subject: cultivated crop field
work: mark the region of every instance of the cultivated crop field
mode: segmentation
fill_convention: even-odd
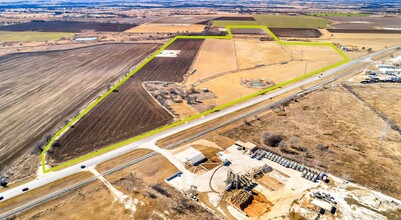
[[[309,16],[296,16],[278,15],[274,15],[256,14],[254,16],[254,20],[213,20],[213,26],[224,26],[247,25],[265,25],[269,28],[321,28],[319,29],[327,28],[327,26],[330,22],[329,20],[317,17]]]
[[[148,24],[140,25],[132,28],[128,30],[126,30],[126,32],[133,33],[173,33],[182,32],[180,33],[189,32],[201,32],[203,31],[205,26],[204,25],[194,24],[184,24],[186,25],[178,24],[156,24],[150,23]]]
[[[319,30],[310,28],[271,28],[270,30],[278,37],[286,37],[305,38],[319,38],[322,34]]]
[[[84,30],[89,30],[109,32],[119,32],[124,31],[134,26],[130,24],[112,23],[89,22],[67,21],[37,21],[35,22],[31,22],[12,25],[8,26],[4,26],[0,27],[0,31],[28,31],[51,32],[70,32],[74,33],[83,31]]]
[[[77,109],[86,104],[102,91],[107,89],[107,84],[112,83],[132,68],[158,47],[158,44],[107,44],[68,50],[57,51],[13,54],[0,57],[0,138],[0,153],[1,169],[4,170],[8,165],[22,154],[33,149],[35,145],[45,134],[76,113]]]
[[[334,22],[333,23],[329,25],[338,29],[368,29],[373,30],[378,29],[399,30],[401,27],[401,18],[397,17],[329,17],[328,19],[332,20]]]
[[[121,141],[145,132],[155,129],[172,121],[173,117],[152,98],[145,90],[141,84],[145,81],[169,81],[180,82],[184,80],[184,76],[188,71],[204,40],[198,40],[178,39],[166,49],[173,50],[181,50],[178,57],[156,57],[147,64],[123,84],[118,90],[112,93],[96,106],[73,127],[68,130],[60,139],[60,146],[54,147],[50,150],[51,159],[56,163],[65,161],[73,158]]]

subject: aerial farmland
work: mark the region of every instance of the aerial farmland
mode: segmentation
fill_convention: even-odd
[[[4,138],[0,143],[1,159],[3,161],[1,169],[5,169],[9,165],[6,161],[10,162],[30,151],[36,152],[33,148],[38,142],[38,147],[42,148],[46,138],[46,134],[53,131],[64,125],[65,121],[75,115],[81,107],[86,105],[107,89],[108,85],[113,83],[126,74],[129,70],[157,48],[158,44],[108,44],[68,50],[45,52],[13,54],[1,57],[0,75],[2,79],[0,85],[2,89],[0,115],[0,133]]]
[[[62,162],[109,145],[129,138],[169,123],[173,118],[170,113],[160,106],[147,93],[141,84],[145,81],[168,81],[181,82],[188,71],[204,40],[193,40],[179,39],[167,48],[169,50],[179,50],[180,57],[157,57],[153,59],[135,74],[131,78],[96,107],[87,115],[63,135],[59,141],[60,145],[56,147],[52,148],[51,157],[56,162]]]
[[[401,8],[392,1],[359,3],[337,2],[330,5],[317,1],[290,2],[222,1],[126,1],[100,2],[84,2],[54,1],[40,3],[0,2],[0,219],[242,219],[364,219],[401,219],[400,157],[401,137],[399,94],[401,78],[401,18],[397,11]]]

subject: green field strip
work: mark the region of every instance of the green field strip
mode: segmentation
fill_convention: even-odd
[[[81,162],[85,160],[102,154],[150,136],[193,120],[212,113],[234,105],[274,90],[299,81],[349,62],[350,60],[347,56],[332,43],[314,42],[290,42],[282,41],[272,32],[266,26],[256,25],[246,26],[226,26],[228,34],[224,36],[176,36],[149,57],[109,90],[85,109],[55,134],[46,146],[41,154],[41,160],[43,172],[45,173],[62,169],[71,165]],[[265,89],[253,94],[242,97],[241,98],[224,104],[214,108],[190,117],[181,120],[158,128],[134,137],[87,154],[46,170],[45,162],[45,155],[46,153],[57,138],[70,127],[85,115],[105,98],[114,90],[118,88],[125,82],[165,49],[178,39],[232,39],[233,37],[231,30],[233,28],[241,28],[248,29],[261,28],[265,30],[281,45],[300,46],[298,45],[313,46],[330,46],[342,56],[344,60],[326,67],[320,69],[295,78],[290,80]]]

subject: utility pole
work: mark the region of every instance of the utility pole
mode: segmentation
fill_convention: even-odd
[[[308,63],[306,60],[306,62],[304,74],[305,76],[307,72],[307,67]]]
[[[386,138],[388,125],[389,124],[389,120],[388,118],[385,122],[385,124],[381,134],[378,148],[376,155],[378,156],[382,146],[383,140]]]

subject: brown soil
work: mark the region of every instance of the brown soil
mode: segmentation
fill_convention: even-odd
[[[382,152],[380,156],[376,155],[381,134],[385,122],[346,90],[338,87],[313,93],[303,98],[268,113],[257,120],[251,121],[249,126],[244,124],[222,134],[236,140],[251,141],[261,146],[289,158],[315,168],[375,189],[399,198],[401,194],[400,180],[401,170],[393,168],[400,166],[400,156],[399,150],[401,138],[400,134],[390,128],[387,133],[387,138],[383,141]],[[280,135],[284,141],[277,147],[270,147],[265,144],[266,131],[271,135]],[[394,149],[390,156],[390,149]]]
[[[319,30],[315,29],[301,28],[271,28],[270,30],[278,37],[285,37],[304,38],[319,38],[322,34]]]
[[[264,29],[260,28],[232,28],[231,30],[232,34],[241,34],[258,35],[267,35],[267,33]]]
[[[158,44],[106,44],[75,49],[46,52],[12,54],[0,57],[1,66],[0,71],[0,94],[0,135],[2,139],[0,146],[0,153],[1,169],[5,170],[9,164],[24,153],[32,150],[36,143],[49,131],[63,125],[65,120],[73,116],[77,109],[85,105],[106,89],[106,85],[114,82],[158,47]]]
[[[63,189],[68,186],[84,180],[88,179],[94,175],[88,172],[80,172],[70,176],[56,181],[41,187],[25,192],[25,193],[15,197],[8,200],[2,201],[0,204],[0,212],[3,213],[9,211],[27,203],[32,202],[39,198],[46,196]]]
[[[126,30],[126,32],[131,33],[150,33],[154,34],[163,33],[169,33],[173,34],[180,33],[184,33],[191,32],[191,33],[198,32],[202,32],[206,26],[197,24],[184,25],[182,25],[176,24],[178,25],[170,24],[166,24],[168,25],[162,24],[158,24],[148,23],[143,25],[142,25]]]
[[[0,27],[0,31],[29,31],[52,32],[70,32],[74,33],[79,32],[86,30],[90,30],[108,32],[121,32],[131,28],[136,25],[124,23],[126,24],[114,23],[87,22],[67,21],[38,21],[36,22],[31,22],[12,25]]]
[[[331,33],[366,33],[383,34],[401,34],[401,30],[385,30],[369,29],[363,30],[365,29],[326,29]]]
[[[250,217],[259,217],[266,213],[266,212],[270,211],[271,206],[272,208],[272,203],[267,200],[263,195],[259,194],[253,193],[253,198],[252,202],[249,206],[244,209],[245,213]]]
[[[328,17],[329,19],[335,21],[329,25],[338,29],[373,29],[394,28],[401,28],[400,23],[401,25],[401,18],[399,17],[343,17],[337,16],[339,17]]]
[[[185,85],[188,86],[197,82],[216,75],[220,73],[237,70],[237,63],[235,47],[233,40],[210,39],[206,39],[201,48],[192,68],[197,71],[195,73],[188,76],[185,81]]]
[[[98,180],[90,184],[65,194],[55,199],[42,204],[39,206],[26,211],[15,217],[22,219],[39,219],[43,220],[66,219],[130,219],[130,211],[128,211],[119,203],[115,201],[113,196],[105,185],[99,180]]]
[[[247,16],[221,16],[223,17],[219,17],[212,19],[215,20],[223,20],[230,21],[228,20],[237,21],[255,21],[254,17],[250,16],[249,17]]]
[[[137,211],[134,216],[134,219],[160,219],[160,215],[164,216],[170,219],[218,219],[215,217],[200,206],[195,202],[187,198],[166,183],[158,183],[149,185],[134,176],[130,174],[129,175],[120,179],[113,181],[112,184],[117,188],[128,195],[139,200],[141,202],[137,206]]]
[[[230,21],[255,21],[254,17],[250,16],[221,16],[223,17],[219,17],[206,20],[198,23],[199,24],[207,24],[211,21],[215,20]]]
[[[158,80],[161,81],[173,81],[178,82],[183,81],[184,76],[188,71],[203,41],[204,40],[193,40],[179,39],[167,48],[173,50],[181,50],[180,55],[175,58],[157,57],[152,60],[139,71],[129,79],[116,91],[111,94],[93,109],[72,128],[67,131],[60,139],[60,146],[54,148],[51,157],[56,163],[62,162],[120,141],[125,140],[136,135],[149,131],[171,122],[173,118],[169,113],[150,97],[142,86],[142,82]]]
[[[357,92],[367,102],[372,105],[377,109],[384,113],[392,119],[397,125],[401,126],[401,99],[399,98],[401,90],[401,86],[397,84],[382,85],[378,84],[377,85],[361,86],[352,86],[353,90]]]

